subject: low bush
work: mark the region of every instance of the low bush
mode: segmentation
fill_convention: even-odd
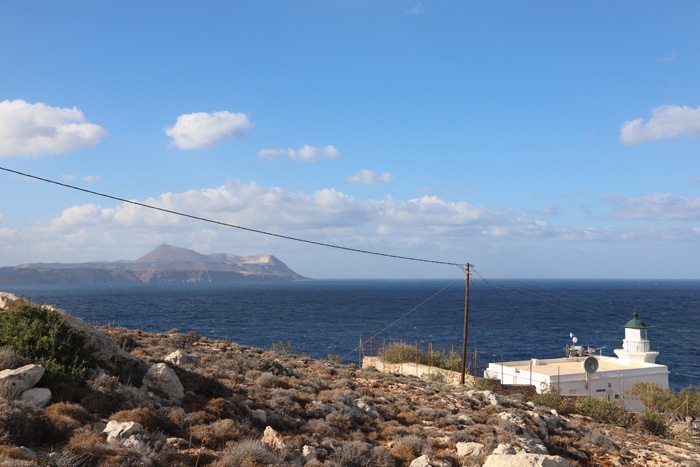
[[[51,444],[57,440],[59,435],[58,431],[56,427],[43,410],[35,408],[34,406],[15,401],[4,401],[0,400],[0,444],[11,444],[19,446],[29,446],[45,444]]]
[[[461,371],[461,356],[457,353],[453,351],[445,353],[439,351],[425,352],[412,345],[400,343],[394,343],[383,349],[380,353],[380,357],[385,361],[389,363],[416,363],[424,365],[431,365],[440,368],[452,371]]]
[[[65,381],[84,382],[97,365],[97,361],[93,354],[94,350],[87,346],[86,338],[83,332],[67,325],[63,316],[52,308],[29,305],[22,305],[17,308],[0,313],[0,347],[10,348],[22,357],[30,359],[34,362],[43,366],[46,371],[44,378],[54,379],[58,381]]]
[[[577,404],[577,411],[583,415],[588,416],[599,422],[627,428],[634,419],[634,415],[626,412],[620,404],[593,397],[584,397],[579,400]]]
[[[330,465],[336,467],[394,467],[396,463],[392,457],[387,451],[380,447],[374,447],[362,441],[352,441],[339,447],[330,458]]]
[[[641,413],[641,425],[645,431],[657,436],[665,436],[667,433],[670,426],[670,422],[664,414],[658,412],[654,412],[646,409]]]
[[[262,444],[261,440],[249,439],[228,443],[224,449],[220,458],[212,464],[215,467],[250,467],[262,465],[277,465],[280,461],[279,457]]]

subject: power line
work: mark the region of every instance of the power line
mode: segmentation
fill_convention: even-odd
[[[395,255],[347,247],[304,239],[245,227],[214,220],[138,202],[103,193],[82,188],[29,174],[6,168],[0,167],[1,170],[48,183],[106,198],[146,208],[218,225],[283,239],[320,246],[359,253],[398,259],[428,263],[456,266],[461,268],[464,266],[460,263],[423,259],[419,258]]]

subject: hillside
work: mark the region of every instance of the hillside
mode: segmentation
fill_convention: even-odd
[[[152,251],[133,261],[70,263],[36,263],[0,268],[0,283],[9,284],[83,283],[172,282],[227,282],[250,281],[293,281],[306,279],[285,265],[282,261],[270,255],[258,255],[242,257],[231,254],[212,254],[206,255],[187,249],[163,244]]]
[[[161,335],[113,327],[94,328],[70,316],[71,324],[87,330],[100,358],[100,369],[83,387],[64,383],[51,386],[52,400],[42,409],[13,400],[5,390],[0,401],[0,465],[149,466],[251,466],[255,465],[322,466],[563,466],[700,466],[700,449],[670,432],[667,438],[651,435],[635,424],[626,429],[596,422],[586,416],[561,414],[518,397],[500,396],[494,393],[380,372],[375,369],[337,363],[337,359],[315,360],[303,355],[289,355],[284,345],[273,346],[276,351],[253,348],[173,330]],[[14,308],[19,298],[0,293],[0,307]]]

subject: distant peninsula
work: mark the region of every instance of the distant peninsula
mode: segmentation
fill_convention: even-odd
[[[98,262],[76,263],[35,263],[9,267],[0,267],[0,283],[5,284],[103,283],[149,283],[182,282],[230,282],[253,281],[295,281],[307,279],[292,270],[274,256],[265,254],[242,257],[232,254],[201,254],[192,250],[163,244],[134,261]]]

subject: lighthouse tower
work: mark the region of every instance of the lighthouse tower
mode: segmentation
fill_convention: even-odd
[[[638,313],[635,312],[632,319],[625,325],[625,338],[622,342],[621,348],[616,348],[614,351],[622,363],[632,364],[644,362],[654,364],[659,352],[652,349],[651,343],[648,339],[647,332],[647,327],[645,323],[638,319]]]

